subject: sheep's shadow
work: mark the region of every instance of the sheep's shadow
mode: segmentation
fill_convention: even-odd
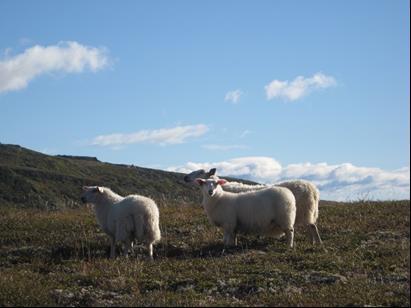
[[[69,245],[60,245],[51,249],[51,255],[50,253],[51,260],[56,260],[54,261],[60,260],[64,261],[73,259],[80,260],[103,259],[108,258],[110,253],[110,247],[105,245],[95,245],[92,247],[86,247],[80,248],[75,246]]]
[[[280,240],[273,244],[272,242],[260,239],[244,239],[240,238],[237,246],[227,247],[221,242],[198,243],[192,246],[182,242],[178,243],[170,242],[161,242],[154,246],[154,259],[187,259],[210,258],[221,258],[232,255],[238,255],[250,252],[255,252],[263,254],[270,251],[275,252],[284,251],[285,247],[284,243]],[[73,245],[60,245],[51,249],[48,253],[51,260],[57,261],[74,260],[108,259],[110,255],[110,246],[100,242],[84,247],[80,247]],[[129,258],[134,259],[143,260],[147,259],[147,248],[143,245],[135,245],[133,251],[129,254]],[[121,248],[117,246],[117,256],[121,256]]]
[[[162,246],[158,247],[154,254],[154,258],[161,259],[181,259],[214,258],[220,258],[232,255],[237,255],[245,253],[249,251],[258,251],[262,253],[265,253],[270,250],[269,248],[269,243],[255,242],[242,242],[238,244],[240,245],[229,247],[225,247],[223,243],[209,243],[205,245],[201,246],[191,247],[180,247],[169,243],[160,245]]]

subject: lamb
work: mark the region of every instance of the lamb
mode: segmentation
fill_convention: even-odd
[[[281,187],[271,187],[255,191],[240,193],[233,193],[224,191],[221,186],[228,182],[223,179],[206,179],[197,178],[195,181],[201,188],[203,196],[203,206],[210,222],[218,227],[221,227],[224,231],[223,241],[226,246],[236,245],[236,237],[237,233],[271,234],[275,236],[285,233],[287,244],[292,249],[294,241],[294,224],[296,215],[295,198],[289,189]]]
[[[295,224],[296,227],[304,227],[308,229],[311,240],[313,244],[321,244],[322,242],[316,224],[319,212],[318,210],[319,200],[319,192],[315,185],[307,181],[301,180],[295,180],[281,183],[274,185],[278,187],[285,187],[292,191],[295,197],[297,210]],[[250,185],[232,181],[234,182],[228,182],[222,187],[225,191],[237,193],[241,192],[254,191],[267,188],[269,186],[260,184],[254,185]],[[194,171],[184,177],[184,182],[193,183],[196,178],[201,177],[208,178],[212,177],[219,178],[215,175],[216,171],[215,167],[207,172],[202,169]]]
[[[159,226],[159,211],[157,205],[152,199],[138,195],[130,195],[126,197],[122,197],[106,187],[90,186],[83,187],[83,193],[80,200],[84,203],[89,203],[93,204],[97,220],[100,226],[107,235],[109,235],[111,241],[110,258],[115,258],[115,243],[122,242],[125,244],[124,255],[127,256],[129,251],[136,240],[146,243],[148,251],[149,257],[153,259],[153,245],[161,239],[161,234]]]

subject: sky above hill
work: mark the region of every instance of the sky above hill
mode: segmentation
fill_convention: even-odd
[[[65,154],[95,156],[104,162],[123,163],[174,171],[187,172],[200,168],[218,167],[218,173],[268,183],[297,178],[307,179],[317,184],[324,199],[353,200],[362,198],[385,199],[408,199],[410,195],[410,86],[410,22],[408,1],[396,0],[366,1],[117,1],[14,1],[0,1],[0,142],[17,144],[48,154]]]

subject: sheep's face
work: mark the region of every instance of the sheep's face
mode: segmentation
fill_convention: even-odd
[[[192,172],[184,176],[184,181],[187,183],[192,183],[198,178],[208,178],[216,173],[216,168],[211,168],[207,173],[204,169],[200,169]]]
[[[213,178],[204,180],[206,179],[197,178],[195,181],[197,185],[199,185],[204,195],[207,196],[213,197],[218,190],[221,189],[220,185],[224,185],[227,181],[223,179]]]
[[[81,201],[84,203],[95,203],[96,200],[101,193],[103,193],[103,189],[102,187],[94,186],[84,186],[83,189],[83,193],[81,196]]]

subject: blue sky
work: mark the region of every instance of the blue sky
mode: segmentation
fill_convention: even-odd
[[[188,171],[198,167],[218,166],[220,175],[234,175],[269,183],[296,177],[312,180],[319,186],[323,196],[336,200],[351,199],[367,196],[380,199],[409,198],[409,175],[410,33],[409,2],[396,0],[364,1],[60,1],[14,1],[0,1],[0,142],[17,144],[46,153],[96,156],[103,161],[132,164],[169,170]]]

